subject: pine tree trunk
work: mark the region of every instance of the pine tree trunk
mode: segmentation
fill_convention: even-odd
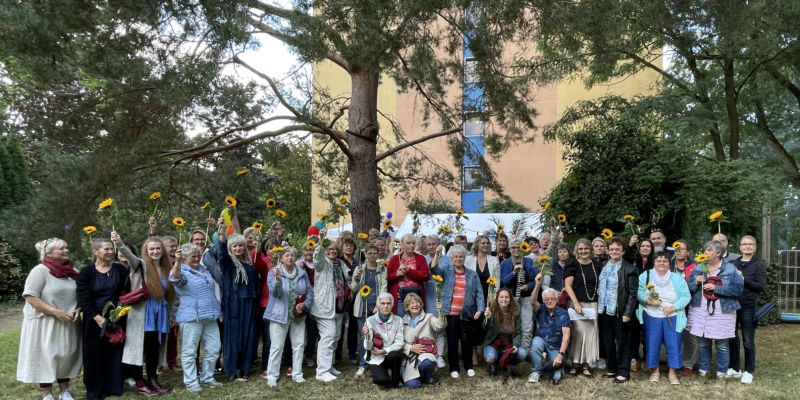
[[[353,224],[353,232],[357,233],[362,232],[367,233],[370,228],[379,228],[381,211],[379,202],[380,192],[380,185],[377,174],[376,154],[377,150],[376,143],[378,135],[377,108],[377,93],[379,81],[379,74],[377,70],[366,70],[355,66],[351,72],[351,97],[348,117],[349,131],[347,139],[348,145],[353,157],[348,163],[348,171],[350,183],[351,209]]]

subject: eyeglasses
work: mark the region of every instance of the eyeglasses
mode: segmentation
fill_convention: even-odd
[[[554,302],[558,300],[555,298],[550,297],[548,298],[544,298],[543,301],[546,302]]]

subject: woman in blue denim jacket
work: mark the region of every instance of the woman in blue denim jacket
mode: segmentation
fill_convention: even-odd
[[[477,273],[470,269],[465,268],[465,260],[468,253],[464,247],[459,245],[453,246],[450,250],[450,263],[438,265],[439,256],[443,249],[441,245],[437,249],[437,254],[432,264],[436,265],[432,270],[432,275],[440,275],[443,279],[441,294],[442,312],[446,317],[447,321],[446,333],[448,352],[448,363],[452,378],[458,378],[458,344],[461,343],[461,358],[468,375],[471,377],[475,374],[472,361],[473,347],[472,333],[473,329],[472,325],[474,321],[479,319],[484,311],[485,305],[482,289]]]
[[[717,352],[717,374],[718,378],[724,378],[727,370],[730,356],[729,349],[729,339],[734,337],[736,320],[736,310],[740,309],[738,298],[742,292],[744,283],[742,276],[733,264],[723,262],[721,257],[726,248],[719,241],[710,241],[704,245],[704,254],[707,258],[704,263],[699,263],[689,276],[688,284],[692,297],[690,304],[689,317],[690,333],[699,338],[699,371],[702,377],[709,371],[711,356],[711,341],[715,339]]]

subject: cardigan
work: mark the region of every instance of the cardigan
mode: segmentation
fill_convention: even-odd
[[[205,266],[201,264],[196,270],[185,263],[180,266],[180,276],[175,276],[170,273],[169,277],[169,281],[173,283],[177,295],[180,300],[175,319],[177,323],[188,322],[197,322],[208,319],[218,319],[221,315],[221,308],[220,303],[215,295],[215,282],[211,274]]]
[[[420,298],[425,300],[424,284],[431,275],[425,257],[420,254],[415,253],[414,256],[416,268],[408,271],[405,276],[410,279],[418,283],[420,287]],[[400,266],[400,259],[403,254],[396,254],[390,258],[387,270],[387,276],[389,287],[389,291],[395,300],[395,312],[397,309],[399,301],[398,285],[403,276],[397,276],[397,272]]]

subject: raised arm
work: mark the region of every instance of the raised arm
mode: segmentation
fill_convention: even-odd
[[[543,278],[540,272],[535,279],[535,285],[532,293],[530,297],[530,300],[532,307],[534,313],[538,312],[540,305],[538,301],[538,296],[541,289],[542,282]]]
[[[142,261],[140,258],[133,254],[133,253],[124,243],[121,238],[116,231],[112,231],[110,237],[115,244],[117,248],[123,255],[128,261],[129,267],[132,272],[137,273],[141,273]]]

